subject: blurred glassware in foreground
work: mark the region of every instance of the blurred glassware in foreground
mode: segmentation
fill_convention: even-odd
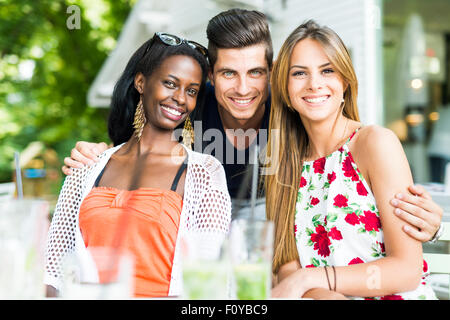
[[[226,242],[222,241],[222,246],[218,246],[216,241],[208,241],[202,232],[184,235],[181,241],[182,253],[183,287],[183,294],[181,298],[191,300],[208,300],[225,299],[229,298],[229,280],[230,267]]]
[[[248,219],[236,219],[231,223],[230,244],[230,251],[233,270],[233,277],[232,286],[238,300],[262,300],[270,298],[272,268],[274,227],[273,222],[260,220]]]
[[[13,199],[0,202],[0,299],[40,299],[45,297],[45,287],[43,283],[44,267],[44,253],[47,234],[49,226],[49,206],[47,202],[42,200],[24,199]]]
[[[63,287],[60,294],[60,298],[67,299],[99,300],[116,299],[129,299],[133,298],[134,286],[134,260],[132,256],[124,250],[120,251],[113,247],[88,247],[85,255],[81,256],[74,253],[70,253],[65,257],[63,265]]]

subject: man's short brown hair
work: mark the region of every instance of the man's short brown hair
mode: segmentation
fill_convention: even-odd
[[[266,61],[270,70],[272,66],[273,54],[273,50],[271,37],[267,19],[262,12],[240,9],[230,9],[230,10],[222,12],[211,19],[208,24],[207,29],[208,47],[210,66],[212,70],[217,60],[217,50],[221,49],[242,48],[263,43],[266,45]]]

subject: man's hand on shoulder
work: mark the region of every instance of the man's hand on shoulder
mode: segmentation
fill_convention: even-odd
[[[396,216],[409,224],[403,226],[402,230],[412,238],[419,241],[424,242],[430,241],[438,231],[442,220],[443,210],[432,198],[426,190],[421,186],[412,184],[408,188],[409,193],[392,194],[390,202],[395,209],[394,212]],[[399,140],[391,130],[377,126],[370,126],[367,137],[369,137],[364,143],[369,146],[367,154],[368,158],[375,162],[381,161],[381,157],[386,157],[388,154],[391,161],[393,155],[402,148]],[[407,163],[406,155],[402,149],[403,157],[406,159],[405,166]],[[370,150],[377,150],[371,154]]]
[[[415,239],[422,242],[430,241],[438,231],[441,224],[443,213],[443,209],[436,203],[432,199],[431,195],[421,185],[411,185],[408,189],[411,194],[398,194],[391,200],[391,204],[396,208],[394,212],[398,217],[410,224],[403,227],[403,231]]]
[[[62,168],[62,172],[66,175],[72,175],[72,168],[81,168],[87,165],[92,165],[98,161],[98,156],[110,147],[104,142],[98,143],[93,143],[84,141],[80,141],[76,143],[75,148],[72,149],[70,157],[66,157],[64,160],[64,164],[65,164]]]

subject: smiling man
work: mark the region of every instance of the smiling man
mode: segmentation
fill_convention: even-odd
[[[203,135],[202,146],[203,151],[214,155],[223,163],[227,177],[228,187],[233,203],[233,218],[250,216],[251,206],[250,201],[251,191],[249,180],[244,178],[251,177],[253,153],[257,144],[261,150],[265,147],[267,140],[267,134],[270,111],[269,92],[269,81],[273,58],[272,44],[268,24],[265,16],[261,12],[237,9],[233,9],[221,13],[211,19],[207,27],[208,47],[210,63],[210,84],[204,109],[200,114]],[[262,189],[258,189],[254,214],[256,218],[265,219],[265,203]],[[207,141],[208,131],[217,132],[214,142]],[[216,144],[217,148],[207,148],[212,143]]]
[[[239,49],[221,49],[213,69],[210,73],[211,84],[215,87],[215,92],[217,100],[221,107],[219,111],[224,125],[228,128],[252,128],[257,127],[264,114],[265,108],[263,107],[268,97],[268,89],[269,67],[265,58],[266,44],[256,44],[245,48]]]
[[[270,99],[269,82],[273,59],[273,48],[268,23],[264,14],[259,12],[239,9],[233,9],[219,13],[210,20],[207,27],[208,46],[210,66],[210,83],[207,87],[206,101],[202,110],[196,109],[193,114],[196,140],[194,149],[214,155],[222,162],[225,170],[229,192],[233,202],[233,218],[250,216],[250,183],[243,178],[251,176],[246,174],[251,168],[254,147],[258,145],[261,151],[267,143],[270,108]],[[404,231],[417,240],[424,242],[435,238],[441,222],[443,211],[421,186],[412,186],[408,189],[412,195],[395,196],[391,203],[396,209],[397,216],[410,224],[405,226]],[[65,158],[63,170],[64,174],[71,174],[70,167],[79,167],[96,161],[98,155],[108,147],[105,143],[78,142],[70,157]],[[265,201],[263,189],[259,188],[254,213],[257,219],[265,219]]]

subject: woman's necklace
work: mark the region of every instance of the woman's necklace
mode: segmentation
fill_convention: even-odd
[[[346,123],[344,129],[344,131],[342,136],[341,141],[345,139],[346,137],[346,133],[349,120],[350,119],[346,118]]]
[[[342,143],[346,138],[347,127],[348,125],[349,120],[350,119],[346,118],[345,117],[346,121],[343,133],[340,140],[337,143],[333,148],[333,150],[335,150],[339,147],[340,147]]]
[[[333,152],[339,148],[337,147],[340,147],[342,143],[346,138],[346,134],[349,120],[350,119],[346,118],[345,117],[346,121],[343,133],[341,138],[335,145],[332,150],[332,152]],[[306,158],[311,158],[310,155]],[[312,157],[313,159],[315,158],[313,157]],[[330,153],[325,153],[328,154]],[[304,160],[307,161],[309,160]]]

